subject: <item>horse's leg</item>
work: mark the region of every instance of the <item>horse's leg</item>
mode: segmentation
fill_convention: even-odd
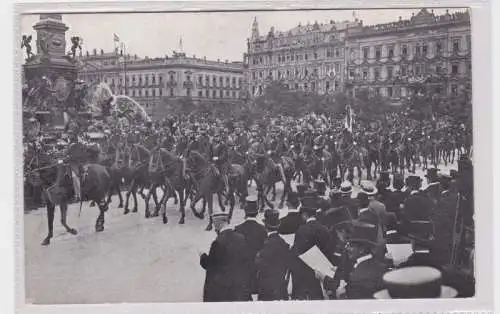
[[[207,227],[204,229],[207,231],[211,231],[213,227],[212,223],[213,205],[213,194],[211,193],[209,193],[206,198],[206,202],[208,202],[209,219]]]
[[[180,203],[179,205],[180,207],[181,216],[178,223],[180,224],[184,224],[185,222],[185,206],[184,189],[182,188],[181,187],[178,191]],[[165,224],[165,221],[164,222]]]
[[[42,242],[41,244],[45,246],[49,245],[50,243],[50,241],[53,236],[53,226],[55,209],[55,205],[50,203],[48,200],[46,205],[47,209],[48,229],[48,233],[46,237]]]
[[[95,228],[96,232],[102,232],[104,229],[105,215],[106,210],[107,212],[107,207],[108,205],[104,202],[102,205],[99,201],[98,203],[97,201],[100,212],[100,213],[96,221]]]
[[[165,224],[169,221],[168,220],[166,213],[166,207],[169,197],[168,188],[166,188],[160,201],[160,211],[163,221],[164,225]]]
[[[219,192],[217,192],[218,203],[222,212],[225,212],[226,209],[223,201],[223,191]],[[229,198],[229,197],[230,196],[226,197]]]
[[[158,200],[157,189],[158,185],[155,185],[154,189],[152,190],[152,194],[154,202],[155,202],[155,210],[152,216],[153,217],[158,217],[159,214],[160,204]],[[172,194],[176,195],[174,190],[174,193]]]
[[[234,207],[236,202],[235,201],[235,192],[234,188],[230,187],[228,191],[228,196],[230,208],[229,209],[229,224],[231,220],[232,219]]]
[[[132,211],[133,213],[134,211],[134,213],[138,211],[138,207],[137,194],[137,187],[138,189],[137,183],[134,187],[132,194],[134,201],[134,207]]]
[[[126,193],[126,198],[125,205],[124,214],[128,214],[129,212],[129,201],[131,194],[135,188],[135,179],[134,179],[130,182],[129,187]]]
[[[147,193],[144,198],[145,204],[145,218],[149,218],[151,216],[149,208],[149,201],[153,192],[153,191],[156,187],[156,184],[154,183],[152,183],[149,188]]]
[[[119,198],[119,203],[118,208],[123,208],[123,197],[122,197],[120,181],[118,181],[116,185],[116,188],[117,194]]]
[[[354,168],[353,166],[349,166],[348,169],[348,179],[351,183],[352,184],[353,184],[354,176]]]
[[[191,201],[190,207],[195,217],[199,218],[200,219],[204,219],[204,211],[203,211],[200,213],[197,212],[195,208],[196,203],[202,198],[201,194],[198,192],[194,198],[195,199]]]
[[[274,205],[267,199],[267,195],[268,194],[264,193],[264,202],[272,209],[274,209]],[[269,191],[269,187],[267,190]]]
[[[63,203],[59,205],[61,214],[61,222],[62,226],[66,229],[66,231],[73,235],[77,235],[77,231],[75,229],[71,228],[67,225],[67,204],[65,203]]]

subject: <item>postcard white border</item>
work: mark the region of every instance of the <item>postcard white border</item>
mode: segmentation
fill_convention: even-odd
[[[195,303],[70,305],[24,305],[24,259],[22,191],[22,172],[21,97],[20,92],[14,93],[14,123],[15,171],[16,171],[14,212],[16,224],[16,253],[16,306],[18,313],[34,313],[38,314],[53,313],[234,313],[361,313],[369,312],[412,313],[439,313],[455,311],[464,312],[486,312],[492,310],[493,296],[493,224],[492,144],[492,108],[491,85],[486,82],[492,82],[490,16],[488,1],[388,1],[356,1],[352,0],[334,1],[178,1],[174,2],[122,1],[108,2],[88,1],[87,3],[46,1],[32,1],[32,4],[19,4],[15,6],[15,15],[24,12],[37,13],[50,11],[65,12],[94,12],[167,11],[216,10],[295,9],[338,9],[440,7],[471,7],[472,19],[472,43],[474,148],[476,219],[476,275],[477,284],[476,297],[469,299],[441,300],[390,300],[386,301],[374,300],[345,300],[300,302],[296,301],[263,303],[229,303],[217,304]],[[19,17],[14,15],[15,76],[14,74],[15,91],[20,91],[21,84],[20,80],[21,62],[18,53]]]

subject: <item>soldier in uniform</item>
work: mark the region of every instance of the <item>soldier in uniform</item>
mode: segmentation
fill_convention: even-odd
[[[279,212],[275,210],[266,210],[264,214],[264,222],[267,233],[267,238],[261,250],[257,253],[255,261],[257,273],[257,282],[258,300],[262,301],[283,300],[288,300],[288,293],[287,289],[290,269],[292,265],[294,258],[291,253],[289,245],[282,239],[278,232],[280,225]]]
[[[229,165],[229,149],[226,143],[222,140],[220,130],[214,134],[214,143],[211,150],[211,157],[220,173],[223,179],[226,188],[230,187],[228,181]]]
[[[203,253],[200,257],[200,264],[206,271],[206,275],[203,298],[204,302],[218,302],[247,301],[251,301],[251,279],[249,271],[253,261],[245,237],[228,226],[229,215],[225,213],[213,214],[212,218],[217,236],[211,246],[209,254]]]
[[[257,253],[257,252],[261,250],[267,237],[266,231],[264,227],[257,219],[258,209],[257,198],[253,196],[249,196],[246,198],[245,211],[245,220],[234,228],[236,232],[244,235],[248,245],[249,254],[253,262]],[[250,270],[252,282],[251,289],[252,287],[252,294],[256,294],[256,280],[255,265],[252,263]]]

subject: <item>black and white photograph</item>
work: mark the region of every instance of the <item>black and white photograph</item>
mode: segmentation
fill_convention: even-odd
[[[475,158],[472,82],[472,23],[470,8],[418,8],[210,12],[36,13],[21,15],[17,40],[22,117],[23,257],[25,303],[40,305],[124,303],[229,302],[422,299],[462,299],[476,296],[474,176]]]

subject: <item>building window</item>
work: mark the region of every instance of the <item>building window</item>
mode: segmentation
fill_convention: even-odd
[[[216,86],[217,82],[216,78],[214,75],[212,78],[212,83],[214,87]]]
[[[339,75],[341,72],[341,65],[340,63],[336,63],[335,66],[335,71],[336,75]]]
[[[216,98],[216,90],[213,90],[212,93],[212,98]]]
[[[308,54],[306,52],[305,57],[306,62],[308,59]]]
[[[145,85],[149,85],[149,75],[145,75]]]
[[[436,65],[436,74],[441,74],[442,70],[441,66],[440,65]]]
[[[159,90],[159,96],[163,96],[163,90],[161,87]]]
[[[327,49],[326,53],[326,57],[328,58],[332,57],[332,53],[330,49]]]
[[[460,39],[457,39],[453,41],[453,53],[458,53],[460,49]]]
[[[187,88],[186,93],[187,96],[190,97],[191,97],[191,89],[189,88]]]
[[[393,68],[391,67],[387,67],[387,79],[392,79],[393,75]]]
[[[442,43],[441,41],[437,41],[436,44],[436,55],[440,54],[441,53],[442,53],[443,46],[442,48]]]
[[[394,56],[394,48],[393,46],[389,46],[388,49],[388,56],[389,58],[393,58]]]
[[[451,93],[453,96],[457,96],[458,94],[458,88],[456,84],[452,84],[451,87]]]
[[[152,92],[152,96],[155,97],[156,97],[156,89],[153,89]]]
[[[142,76],[139,76],[139,85],[142,85]]]
[[[408,49],[407,45],[402,45],[402,54],[403,56],[407,56],[408,54]]]
[[[278,70],[277,73],[278,79],[281,79],[282,77],[281,71]]]
[[[349,78],[352,78],[350,79],[354,78],[355,74],[354,70],[350,70],[349,73]]]
[[[339,48],[335,48],[335,56],[338,57],[340,56],[340,49]]]
[[[451,68],[452,75],[455,75],[459,73],[459,66],[457,64],[453,64]]]
[[[172,74],[170,74],[170,80],[173,81],[174,79],[174,75]]]
[[[317,75],[318,74],[318,70],[319,69],[315,68],[313,70],[314,75]]]
[[[201,86],[202,83],[202,78],[201,74],[198,78],[198,81]]]
[[[261,70],[259,73],[259,78],[263,78],[263,73]]]
[[[304,73],[307,78],[308,75],[308,69],[305,69]]]
[[[415,75],[417,75],[417,76],[422,74],[422,72],[421,65],[416,65],[415,68]]]
[[[427,56],[428,50],[428,46],[425,42],[422,46],[422,54],[425,56]]]
[[[304,89],[307,90],[308,90],[308,84],[306,83],[304,83]]]
[[[317,59],[318,57],[318,55],[315,51],[314,53],[314,59]]]
[[[230,92],[228,91],[226,91],[226,97],[229,97],[230,96]]]
[[[415,51],[417,56],[421,55],[421,48],[420,44],[416,44]]]
[[[364,59],[368,59],[369,57],[369,47],[363,47],[363,57]]]
[[[379,80],[380,78],[380,69],[376,68],[374,70],[374,78],[375,80]]]
[[[134,82],[135,84],[136,80],[136,76],[134,75],[132,75],[132,82]]]
[[[401,65],[400,70],[402,76],[406,76],[407,74],[407,66],[405,65]]]
[[[156,75],[152,75],[152,84],[156,84]]]
[[[375,54],[376,59],[379,60],[381,57],[381,49],[380,47],[376,47]]]
[[[241,88],[242,84],[242,80],[240,77],[238,80],[238,84]]]
[[[160,85],[163,81],[163,76],[161,75],[160,74],[159,79]]]
[[[174,95],[174,89],[172,88],[170,88],[170,96],[173,97]]]
[[[223,85],[223,77],[219,77],[219,84],[221,88]]]
[[[234,76],[232,79],[232,85],[235,86],[236,86],[236,79]]]
[[[230,78],[228,77],[226,77],[226,86],[229,87],[230,85]]]
[[[205,83],[208,87],[210,83],[210,79],[208,75],[206,76],[205,77]]]
[[[363,75],[362,73],[363,77],[363,80],[367,80],[368,78],[368,71],[367,70],[363,70]]]
[[[392,87],[388,87],[387,89],[387,93],[389,97],[394,97],[393,90],[393,88]]]
[[[223,91],[221,90],[219,90],[219,97],[222,98],[223,98]]]
[[[232,91],[232,97],[235,98],[236,98],[236,92],[234,91]]]

